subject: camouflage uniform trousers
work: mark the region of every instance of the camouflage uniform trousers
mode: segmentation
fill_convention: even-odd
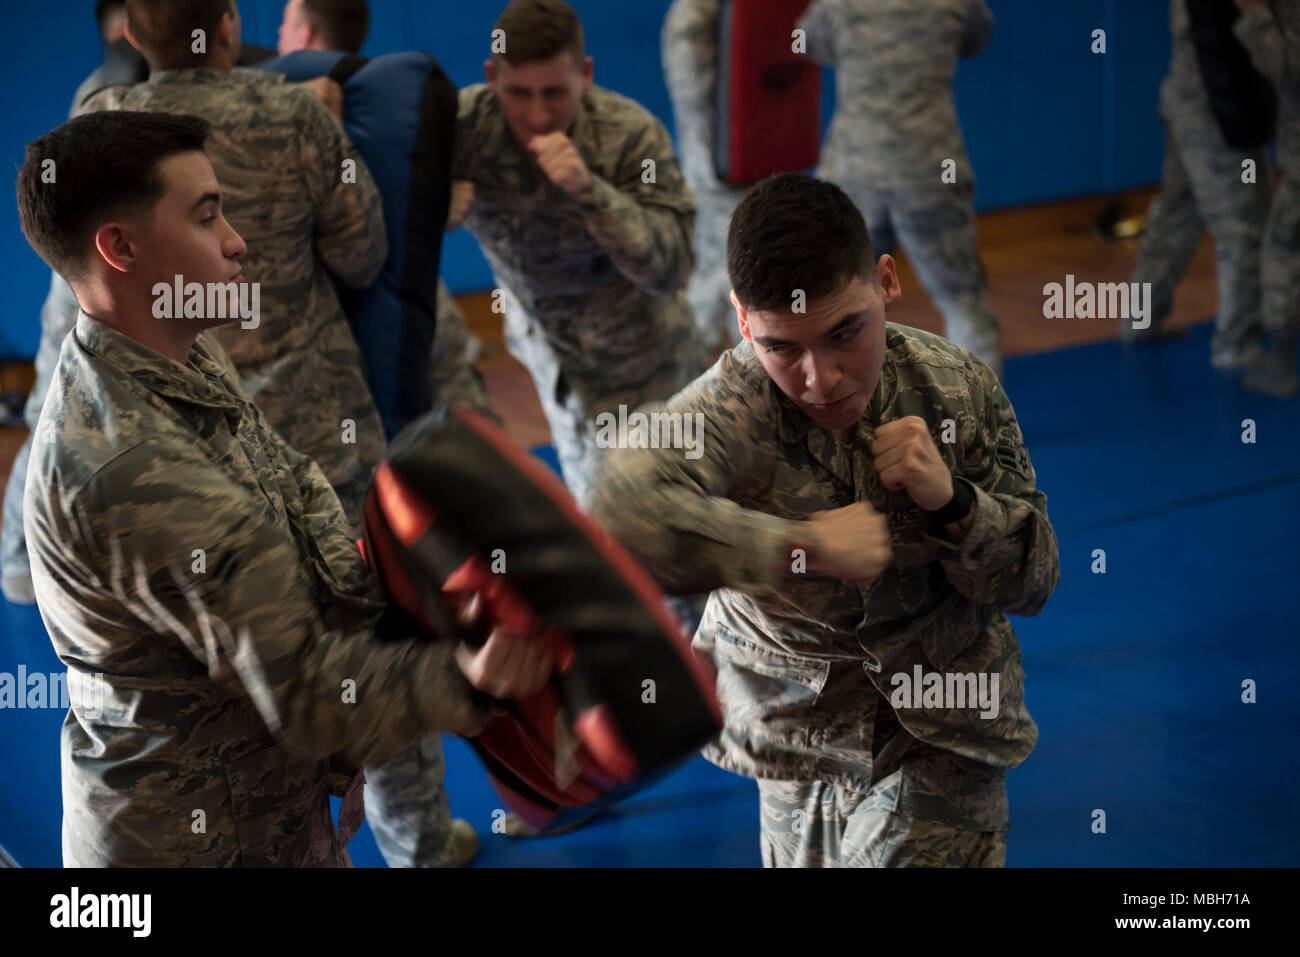
[[[586,402],[565,376],[551,347],[536,334],[519,329],[506,315],[506,343],[508,351],[527,368],[535,384],[566,485],[576,501],[585,509],[589,503],[594,475],[605,451],[596,442],[597,416],[604,411],[619,416],[619,404],[627,405],[629,412],[648,403],[666,399],[690,382],[704,367],[696,356],[685,359],[679,356],[663,357],[632,386],[625,382],[610,383],[610,397]],[[653,365],[653,359],[647,355],[647,365]]]
[[[1287,335],[1293,339],[1300,336],[1300,168],[1288,163],[1286,174],[1273,197],[1265,230],[1262,250],[1263,324],[1268,333]]]
[[[390,867],[458,867],[458,848],[451,839],[451,813],[443,782],[446,769],[440,733],[428,733],[380,767],[366,768],[365,812],[380,851]]]
[[[20,447],[13,463],[4,494],[2,518],[0,516],[0,587],[6,600],[14,603],[33,604],[34,600],[30,563],[23,531],[22,502],[32,440],[30,434]]]
[[[892,248],[895,238],[901,242],[919,279],[944,318],[946,339],[976,355],[1001,376],[1001,325],[989,302],[987,273],[978,253],[973,183],[967,180],[951,184],[940,183],[903,189],[873,187],[855,178],[839,183],[865,217],[870,236],[884,239],[886,248]]]
[[[1236,354],[1259,336],[1262,329],[1261,240],[1270,205],[1271,164],[1264,148],[1245,152],[1228,147],[1212,118],[1196,113],[1165,119],[1166,145],[1160,195],[1151,204],[1133,281],[1151,284],[1150,331],[1159,330],[1170,315],[1176,288],[1186,274],[1204,230],[1208,228],[1215,245],[1218,306],[1212,354],[1218,356]],[[1242,183],[1244,161],[1256,162],[1256,183]]]
[[[1005,860],[1005,823],[1005,768],[995,768],[919,742],[888,718],[888,706],[882,704],[876,720],[877,744],[870,787],[862,790],[816,781],[759,780],[762,866],[766,867],[1002,867]]]
[[[493,415],[482,377],[475,365],[482,344],[469,331],[466,318],[450,291],[440,278],[437,289],[437,325],[431,356],[434,408],[440,408],[459,401],[485,414]]]
[[[739,332],[735,311],[729,299],[731,285],[726,262],[726,247],[730,220],[745,191],[716,184],[699,185],[692,183],[696,204],[694,255],[695,265],[687,288],[687,298],[701,331],[701,339],[710,349],[729,348],[739,342]]]

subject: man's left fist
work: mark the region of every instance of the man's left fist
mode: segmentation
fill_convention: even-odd
[[[905,489],[915,504],[925,511],[935,511],[948,504],[955,493],[950,470],[938,451],[925,421],[917,416],[908,416],[879,426],[875,431],[875,440],[872,444],[873,465],[886,489],[893,491]]]
[[[591,185],[591,175],[585,163],[570,139],[562,131],[534,137],[528,142],[528,148],[534,155],[542,171],[553,183],[573,196],[584,191]]]

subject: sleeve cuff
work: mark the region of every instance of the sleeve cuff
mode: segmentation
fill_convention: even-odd
[[[743,588],[748,586],[774,587],[791,573],[794,560],[793,549],[801,547],[807,549],[807,544],[800,544],[799,523],[778,517],[759,513],[750,528],[745,530],[744,539],[735,543],[733,552],[738,566],[732,575],[725,576],[736,581],[736,587]]]
[[[979,486],[960,476],[954,476],[954,483],[961,482],[972,492],[974,498],[972,526],[961,542],[953,542],[940,535],[928,532],[923,533],[923,540],[935,550],[940,561],[956,561],[964,566],[979,567],[985,548],[996,536],[1000,524],[994,520],[1001,506],[995,499]]]
[[[422,707],[422,723],[427,730],[444,729],[463,736],[472,736],[478,734],[491,716],[493,707],[491,698],[475,689],[461,671],[455,659],[456,641],[435,641],[427,648],[420,663],[421,675],[416,684]]]
[[[576,201],[582,205],[588,212],[600,215],[608,214],[622,197],[618,190],[604,178],[593,172],[588,171],[591,181],[587,189],[575,195]]]

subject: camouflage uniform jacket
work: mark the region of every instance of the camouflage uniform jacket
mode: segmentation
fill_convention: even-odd
[[[464,222],[482,246],[504,295],[509,341],[541,340],[556,358],[561,376],[585,409],[594,411],[623,401],[634,406],[650,398],[661,399],[688,381],[702,366],[698,334],[683,291],[692,267],[694,204],[663,124],[633,100],[597,86],[583,96],[579,115],[568,135],[593,175],[590,190],[574,197],[549,181],[525,146],[515,139],[493,92],[480,83],[461,90],[453,179],[473,181],[476,198]],[[682,368],[686,370],[673,386],[653,397],[641,394]]]
[[[232,71],[174,70],[154,72],[146,83],[109,86],[82,104],[80,112],[104,109],[144,110],[198,115],[214,125],[206,149],[222,189],[224,215],[247,243],[243,272],[248,281],[260,283],[261,324],[246,329],[236,322],[211,333],[227,352],[259,408],[290,445],[317,461],[339,495],[349,518],[355,521],[373,469],[381,462],[385,443],[379,414],[365,380],[364,364],[331,278],[358,289],[372,284],[388,255],[380,195],[367,167],[333,116],[312,92],[285,84],[283,76],[237,68]],[[344,442],[344,419],[355,422],[355,442]],[[355,182],[344,182],[344,161],[355,161]]]
[[[82,313],[66,341],[34,440],[24,510],[37,602],[57,653],[68,668],[73,703],[62,729],[64,866],[337,865],[341,841],[331,822],[326,758],[337,753],[355,767],[384,760],[430,729],[472,730],[482,715],[470,687],[452,661],[450,644],[374,638],[384,605],[366,571],[337,498],[315,462],[295,451],[268,426],[217,343],[201,334],[183,366]]]
[[[881,380],[849,450],[804,416],[770,381],[749,343],[739,345],[665,406],[669,412],[703,414],[702,456],[688,459],[680,450],[632,449],[610,451],[592,510],[670,592],[713,590],[695,643],[717,662],[726,729],[704,755],[719,766],[759,779],[821,780],[860,790],[869,786],[876,709],[895,689],[892,675],[928,672],[999,674],[1000,699],[995,719],[984,719],[977,708],[896,707],[895,717],[916,739],[996,767],[1015,766],[1031,753],[1038,731],[1025,706],[1019,643],[1004,613],[1036,615],[1059,579],[1057,546],[1011,404],[989,368],[942,338],[890,323]],[[957,481],[969,483],[975,497],[973,524],[959,545],[939,536],[904,491],[887,492],[873,469],[870,448],[876,426],[911,414],[925,419]],[[866,500],[890,519],[894,563],[866,589],[806,571],[798,564],[796,519]],[[955,425],[955,443],[941,442],[946,419]]]
[[[974,56],[986,46],[992,31],[992,16],[983,0],[815,0],[797,24],[806,31],[807,53],[816,62],[836,67],[836,109],[825,143],[820,170],[822,177],[838,182],[868,182],[880,188],[905,188],[920,179],[927,183],[939,183],[945,159],[956,160],[960,180],[970,179],[970,167],[956,111],[952,85],[959,57]]]

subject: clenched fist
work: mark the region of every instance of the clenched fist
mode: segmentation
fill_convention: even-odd
[[[864,587],[874,581],[892,561],[892,549],[887,518],[866,502],[857,502],[846,507],[814,513],[805,525],[810,533],[808,564],[811,571]]]
[[[871,449],[874,458],[873,465],[884,487],[892,491],[904,489],[919,508],[928,511],[940,509],[952,500],[954,493],[952,474],[935,445],[926,422],[918,416],[907,416],[877,427]]]
[[[461,226],[474,202],[475,196],[475,189],[473,181],[459,180],[452,183],[450,207],[445,228],[446,232],[453,232]]]
[[[556,132],[534,137],[528,142],[528,148],[534,155],[542,171],[553,183],[572,195],[580,194],[591,185],[591,175],[584,161],[567,135],[561,132]]]

